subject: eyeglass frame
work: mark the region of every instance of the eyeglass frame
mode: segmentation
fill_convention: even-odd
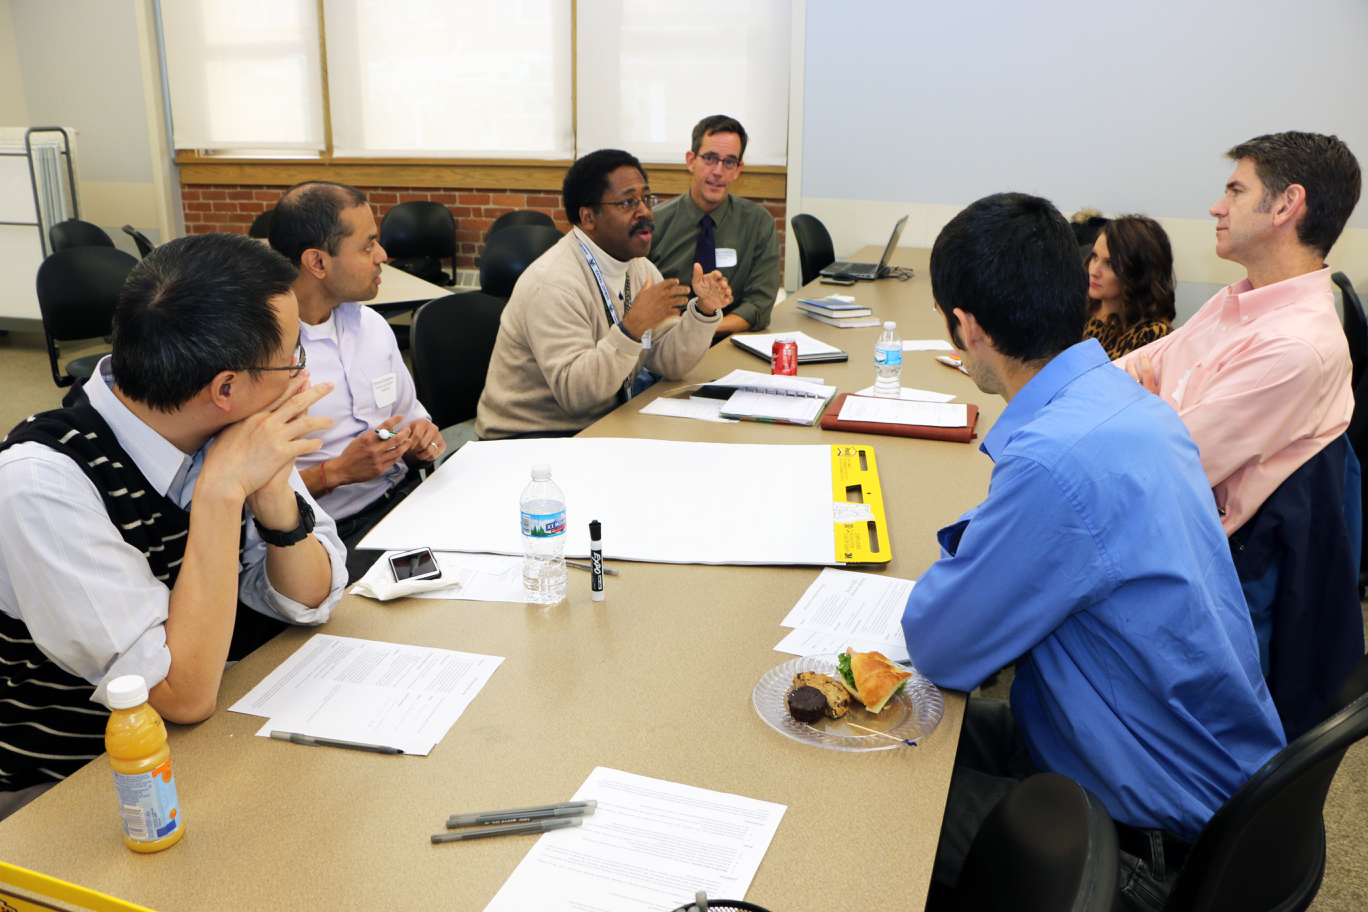
[[[240,369],[247,372],[266,371],[292,371],[288,376],[292,379],[298,377],[305,368],[307,361],[307,352],[301,340],[297,343],[294,353],[297,363],[281,367],[249,367]]]
[[[625,214],[632,214],[643,204],[649,209],[653,209],[659,202],[659,196],[655,194],[646,194],[640,197],[633,197],[625,200],[615,201],[600,201],[599,207],[612,206],[618,207]]]
[[[742,167],[745,162],[739,158],[720,158],[713,151],[695,155],[697,160],[701,160],[708,167],[713,167],[719,164],[723,166],[724,171],[731,172],[735,171]]]

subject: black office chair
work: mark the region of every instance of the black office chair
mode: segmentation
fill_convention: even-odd
[[[954,894],[954,910],[966,912],[1111,912],[1119,897],[1119,859],[1116,829],[1105,807],[1097,797],[1067,776],[1042,772],[1018,783],[992,810],[973,841]]]
[[[111,248],[115,247],[114,242],[102,228],[91,223],[77,219],[71,219],[51,226],[49,236],[52,252],[57,252],[79,247],[102,247]]]
[[[59,370],[59,342],[110,336],[112,329],[112,317],[118,297],[126,279],[138,261],[128,253],[109,247],[78,247],[55,253],[42,262],[37,273],[37,292],[54,381],[58,387],[69,387],[76,379],[92,376],[101,358],[108,352],[82,357],[67,364],[65,374]]]
[[[140,258],[146,258],[155,247],[146,236],[131,225],[125,225],[120,229],[132,238],[139,252]]]
[[[498,332],[505,301],[479,292],[469,292],[435,299],[421,306],[413,318],[411,358],[417,399],[424,405],[439,428],[445,428],[475,417]]]
[[[480,258],[480,283],[482,292],[506,300],[512,293],[518,279],[533,262],[562,239],[563,235],[553,227],[523,225],[504,229],[487,240]]]
[[[270,229],[273,219],[274,207],[271,207],[256,216],[250,226],[248,233],[249,237],[265,240],[269,238]]]
[[[440,260],[451,257],[454,266],[456,251],[456,222],[449,209],[442,204],[428,201],[412,201],[396,205],[385,214],[380,229],[380,243],[390,258],[390,265],[437,285],[447,286],[454,282],[442,270]]]
[[[817,279],[820,271],[835,261],[834,249],[830,235],[821,222],[816,217],[806,214],[797,214],[791,220],[791,227],[799,249],[799,260],[802,284],[806,285]]]
[[[1368,734],[1368,662],[1365,658],[1347,678],[1335,701],[1344,707],[1275,755],[1215,813],[1194,842],[1165,909],[1169,912],[1299,912],[1312,904],[1322,880],[1326,858],[1323,812],[1327,792],[1346,750]]]
[[[542,226],[552,228],[556,227],[554,220],[551,216],[543,212],[534,210],[516,210],[497,217],[488,230],[485,237],[486,244],[491,236],[504,229],[522,225]]]
[[[1342,272],[1337,272],[1331,275],[1332,281],[1341,289],[1343,314],[1343,328],[1346,335],[1352,363],[1352,389],[1356,390],[1368,363],[1368,323],[1361,301],[1346,274]]]

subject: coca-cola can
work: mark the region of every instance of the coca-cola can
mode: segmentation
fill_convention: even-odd
[[[772,348],[772,375],[796,376],[798,363],[797,342],[791,338],[782,338],[775,341]]]

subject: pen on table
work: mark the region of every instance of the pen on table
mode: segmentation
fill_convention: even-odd
[[[570,819],[556,819],[511,826],[494,827],[450,833],[436,834],[431,836],[431,843],[441,843],[477,839],[505,835],[541,833],[563,828],[581,826],[582,821],[579,817]]]
[[[589,523],[591,548],[591,599],[595,601],[603,601],[605,597],[602,560],[601,537],[601,524],[599,520],[594,520]]]
[[[446,824],[449,829],[466,826],[486,826],[495,824],[518,823],[550,818],[580,817],[593,815],[597,805],[596,800],[564,802],[559,804],[454,815],[450,816]]]
[[[289,741],[296,744],[332,747],[386,754],[404,754],[403,750],[393,747],[313,737],[301,734],[281,731],[272,731],[270,737],[276,740]]]
[[[565,562],[567,567],[585,571],[592,572],[594,568],[589,564],[568,560]],[[606,567],[602,569],[603,574],[610,576],[619,576],[620,574],[618,570]]]

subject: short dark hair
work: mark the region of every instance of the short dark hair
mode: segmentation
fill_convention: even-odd
[[[270,300],[289,292],[298,272],[282,255],[253,238],[229,233],[211,233],[175,239],[158,247],[135,266],[124,285],[113,315],[112,371],[119,388],[132,399],[162,412],[172,412],[189,402],[222,371],[264,366],[281,350],[281,325]]]
[[[956,215],[938,235],[931,252],[930,267],[933,295],[944,316],[952,338],[959,344],[957,308],[974,315],[999,353],[1025,363],[1043,363],[1081,340],[1088,319],[1086,302],[1087,278],[1073,233],[1067,221],[1048,200],[1021,193],[1000,193],[978,200]]]
[[[646,173],[639,160],[628,152],[615,149],[602,149],[587,154],[573,163],[566,173],[562,187],[563,204],[569,221],[576,225],[580,224],[580,208],[587,207],[600,211],[603,197],[609,188],[609,175],[623,167],[632,167],[638,170],[644,180],[648,180]]]
[[[1297,227],[1298,241],[1324,257],[1335,243],[1353,211],[1360,196],[1361,174],[1356,158],[1338,137],[1304,132],[1285,132],[1258,136],[1229,150],[1226,156],[1237,162],[1246,158],[1251,159],[1266,190],[1259,206],[1271,205],[1272,196],[1282,193],[1292,184],[1300,184],[1306,190],[1306,213]]]
[[[693,130],[691,147],[694,154],[698,154],[704,137],[718,133],[732,133],[738,136],[741,144],[741,151],[740,158],[744,159],[745,150],[748,144],[748,135],[740,122],[730,116],[722,115],[713,115],[700,120]]]
[[[1176,317],[1173,256],[1170,241],[1164,229],[1154,219],[1141,215],[1125,215],[1109,221],[1099,232],[1106,237],[1111,267],[1121,286],[1123,303],[1118,322],[1123,330],[1133,325],[1154,320],[1172,321]]]
[[[367,196],[351,186],[328,181],[308,181],[296,185],[285,191],[275,208],[269,233],[269,244],[299,268],[303,253],[310,249],[319,249],[336,256],[341,241],[351,232],[341,217],[344,211],[367,203]]]

